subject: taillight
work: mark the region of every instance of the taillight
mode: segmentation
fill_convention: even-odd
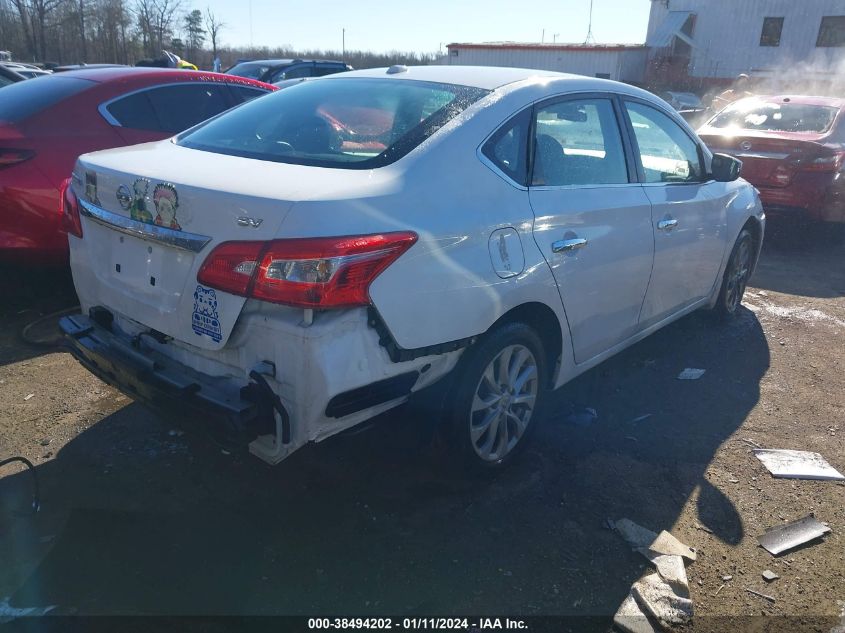
[[[59,190],[60,194],[60,207],[59,211],[61,215],[63,229],[68,233],[80,238],[83,236],[80,217],[78,200],[71,186],[71,179],[65,179],[62,183]]]
[[[0,168],[13,165],[23,162],[35,156],[35,152],[31,150],[25,149],[0,148]]]
[[[838,152],[831,154],[826,154],[807,161],[801,164],[801,169],[805,171],[835,172],[840,171],[845,161],[845,153]]]
[[[235,294],[275,303],[307,308],[333,308],[365,305],[369,304],[369,287],[375,278],[417,241],[417,235],[411,231],[369,235],[316,238],[282,239],[265,242],[226,242],[219,245],[211,252],[199,270],[197,277],[199,283]]]

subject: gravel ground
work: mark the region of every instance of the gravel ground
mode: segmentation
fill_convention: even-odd
[[[749,440],[766,447],[817,451],[845,472],[845,248],[808,242],[799,246],[776,233],[769,239],[740,318],[725,326],[696,313],[652,336],[556,392],[550,414],[521,460],[493,481],[456,480],[442,457],[423,443],[418,430],[426,415],[407,406],[385,415],[367,430],[306,447],[275,469],[246,455],[226,454],[206,438],[185,432],[101,383],[60,350],[23,344],[18,332],[35,317],[73,304],[73,292],[66,276],[28,271],[3,270],[0,345],[0,458],[22,454],[37,464],[43,509],[33,517],[24,512],[30,479],[13,464],[0,470],[0,603],[7,595],[15,606],[57,605],[56,614],[287,614],[422,615],[441,614],[602,616],[595,625],[601,631],[647,565],[605,523],[625,516],[655,531],[666,529],[698,551],[698,560],[688,566],[697,630],[770,630],[768,624],[785,623],[783,630],[831,631],[845,623],[845,484],[773,479],[752,454]],[[813,513],[833,531],[818,542],[773,558],[755,542],[764,529]],[[586,427],[566,420],[574,407],[594,407],[599,419]],[[675,378],[684,367],[707,369],[699,381],[680,381]],[[768,584],[760,574],[768,568],[781,578]],[[774,603],[751,594],[748,588],[773,596]]]

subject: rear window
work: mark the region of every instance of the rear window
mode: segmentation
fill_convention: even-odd
[[[415,148],[451,119],[489,92],[481,89],[439,83],[386,79],[341,78],[306,82],[247,103],[179,137],[178,144],[200,150],[270,161],[316,166],[361,169],[379,167],[397,160]]]
[[[0,120],[15,123],[22,121],[43,110],[94,85],[91,81],[71,77],[48,76],[33,80],[21,81],[3,88],[2,97],[0,101]]]
[[[821,133],[827,132],[832,125],[839,110],[835,107],[816,105],[751,101],[742,101],[729,106],[710,121],[709,126],[717,128],[734,128],[750,130],[792,132]]]

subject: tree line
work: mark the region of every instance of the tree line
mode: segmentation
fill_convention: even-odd
[[[226,46],[220,42],[227,25],[209,9],[202,10],[184,6],[181,0],[0,0],[0,49],[10,51],[14,60],[49,64],[104,63],[134,64],[140,60],[159,58],[163,50],[168,50],[202,68],[211,69],[214,58],[219,57],[224,69],[241,59],[256,58],[316,58],[341,59],[357,68],[375,67],[395,64],[429,64],[436,58],[436,54],[393,51],[384,54],[365,51],[295,50],[285,44],[249,48]]]

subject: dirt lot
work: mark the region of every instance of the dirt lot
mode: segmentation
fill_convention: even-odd
[[[416,431],[426,417],[405,408],[384,416],[369,430],[308,447],[273,469],[248,456],[225,454],[204,437],[186,434],[94,379],[66,353],[23,345],[17,333],[31,319],[74,302],[68,280],[21,271],[6,271],[0,317],[0,458],[20,453],[36,463],[42,487],[42,511],[33,517],[21,513],[30,480],[14,465],[0,471],[0,602],[8,595],[15,606],[57,605],[57,614],[442,614],[606,616],[595,626],[602,630],[644,568],[645,561],[604,525],[607,519],[629,518],[656,531],[667,529],[698,550],[698,560],[688,566],[697,629],[766,630],[764,624],[790,622],[783,630],[831,631],[845,623],[845,487],[842,483],[774,480],[751,453],[747,438],[767,447],[818,451],[842,471],[845,462],[845,247],[820,246],[813,240],[792,246],[790,233],[770,238],[740,319],[725,326],[697,313],[654,335],[555,393],[552,413],[519,463],[493,481],[456,481]],[[765,528],[812,514],[833,529],[823,540],[776,559],[756,545]],[[566,417],[576,407],[595,407],[599,419],[588,427],[571,424]],[[685,366],[707,369],[700,381],[680,381],[675,378]],[[760,576],[767,568],[782,577],[769,585]],[[747,592],[746,587],[774,596],[774,604]],[[799,618],[745,619],[762,614]]]

